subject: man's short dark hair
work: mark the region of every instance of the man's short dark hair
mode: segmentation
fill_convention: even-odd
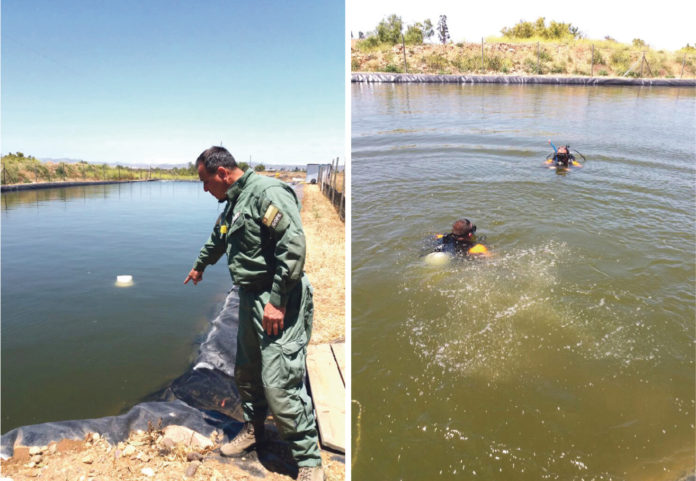
[[[212,146],[200,154],[196,161],[196,166],[203,164],[205,167],[207,172],[211,174],[215,173],[219,167],[222,167],[230,169],[234,169],[238,167],[236,161],[230,152],[222,146]]]
[[[467,235],[471,233],[475,232],[476,228],[468,219],[461,219],[456,221],[453,225],[453,232],[460,233],[463,235]]]

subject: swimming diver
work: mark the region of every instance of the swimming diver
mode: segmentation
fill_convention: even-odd
[[[437,235],[436,239],[438,243],[435,248],[434,252],[441,252],[450,254],[454,256],[480,256],[487,257],[491,255],[488,250],[483,244],[478,243],[474,235],[476,231],[476,226],[469,220],[465,218],[455,221],[452,227],[452,232],[444,235]]]
[[[578,167],[583,167],[579,162],[577,162],[574,155],[570,153],[570,149],[569,145],[562,146],[558,148],[549,140],[549,144],[551,145],[554,150],[554,153],[547,156],[547,163],[551,163],[557,167],[568,168],[571,166]]]

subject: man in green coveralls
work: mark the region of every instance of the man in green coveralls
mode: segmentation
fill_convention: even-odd
[[[264,440],[264,420],[269,408],[283,438],[288,442],[299,467],[298,480],[324,480],[312,403],[304,385],[306,347],[311,333],[313,314],[312,288],[303,271],[305,256],[305,239],[301,223],[299,202],[292,188],[284,182],[256,174],[250,169],[242,171],[226,148],[214,146],[204,151],[197,159],[196,166],[205,191],[226,204],[201,252],[184,282],[200,283],[206,266],[214,264],[226,253],[230,272],[234,284],[238,285],[240,299],[235,378],[242,401],[245,423],[238,435],[221,448],[221,454],[229,456],[239,455]]]

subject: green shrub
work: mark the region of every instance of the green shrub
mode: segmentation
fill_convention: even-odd
[[[433,69],[442,70],[446,67],[448,63],[445,57],[439,54],[431,54],[425,57],[425,61],[429,68]]]
[[[484,57],[486,69],[494,71],[500,71],[503,65],[503,56],[493,55],[495,56]]]
[[[373,35],[368,37],[365,39],[357,43],[356,48],[363,52],[368,52],[373,50],[379,47],[380,43],[379,38]]]
[[[604,64],[605,61],[600,52],[597,48],[596,50],[595,48],[594,55],[592,55],[592,62],[597,65],[598,64]]]
[[[476,71],[481,66],[481,62],[480,57],[476,56],[468,56],[464,54],[460,54],[453,62],[453,66],[462,72],[467,72]]]
[[[536,58],[535,58],[528,57],[524,59],[523,65],[525,72],[530,73],[538,73],[538,64]]]
[[[552,57],[544,48],[540,48],[539,53],[539,58],[541,62],[545,62],[552,61]]]
[[[388,63],[385,68],[385,72],[396,73],[401,73],[401,69],[397,66],[391,63]]]
[[[605,70],[603,69],[598,72],[599,77],[600,76],[608,76],[608,72]]]
[[[630,58],[627,51],[622,49],[618,50],[613,50],[610,56],[610,62],[613,63],[624,63],[630,60]]]
[[[559,63],[555,63],[551,66],[550,71],[550,73],[558,74],[561,73],[565,73],[566,71],[566,64],[563,62]]]

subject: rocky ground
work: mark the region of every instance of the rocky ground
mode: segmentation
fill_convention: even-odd
[[[89,433],[83,441],[65,440],[40,447],[16,447],[12,458],[2,462],[2,481],[32,480],[37,479],[56,481],[74,480],[79,481],[142,480],[250,480],[261,479],[273,481],[285,481],[293,479],[297,472],[281,468],[291,463],[286,447],[278,441],[271,441],[264,448],[264,460],[260,461],[255,450],[241,458],[226,458],[219,455],[220,440],[215,432],[209,439],[184,427],[170,425],[166,428],[132,432],[128,440],[113,446],[97,433]],[[322,455],[326,479],[333,481],[345,479],[342,457],[323,451]]]

